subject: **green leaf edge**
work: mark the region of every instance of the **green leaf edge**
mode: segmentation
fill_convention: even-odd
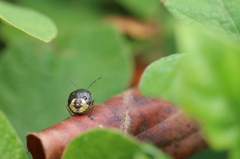
[[[160,65],[162,65],[164,66],[166,62],[171,62],[170,67],[173,70],[167,71],[159,71],[163,73],[163,72],[169,76],[170,76],[173,74],[178,74],[178,69],[174,68],[179,65],[180,65],[180,61],[184,58],[185,54],[183,53],[177,53],[164,57],[163,57],[153,62],[146,67],[141,77],[138,87],[141,93],[154,97],[159,97],[159,96],[167,98],[169,98],[169,95],[166,95],[166,93],[163,93],[163,90],[159,90],[155,91],[155,92],[150,89],[146,89],[146,83],[148,86],[153,84],[151,84],[151,81],[149,85],[149,79],[153,78],[150,75],[149,77],[149,72],[156,72],[156,68],[154,71],[154,68]],[[171,93],[171,87],[167,88],[169,89],[164,88],[169,91],[168,93]],[[174,82],[173,84],[179,81],[175,80],[177,81],[173,81]],[[159,70],[161,70],[160,68]]]
[[[123,132],[116,130],[118,129],[108,128],[94,128],[82,134],[77,136],[70,141],[66,147],[62,155],[62,159],[65,159],[65,157],[64,157],[66,153],[70,153],[67,151],[69,151],[68,149],[72,142],[76,142],[74,140],[81,137],[81,138],[88,134],[96,131],[100,131],[109,133],[109,132],[115,135],[119,135],[123,139],[127,140],[139,148],[139,150],[134,153],[133,159],[135,159],[137,154],[143,155],[147,155],[147,153],[152,155],[156,157],[162,157],[158,159],[170,159],[172,158],[154,146],[150,143],[141,142],[137,140],[131,136],[127,134],[121,133]],[[148,149],[151,148],[151,150]]]
[[[16,139],[16,140],[22,147],[22,151],[25,152],[24,149],[24,145],[23,144],[19,138],[19,137],[16,132],[14,128],[12,126],[10,122],[3,112],[0,110],[0,118],[6,121],[5,122],[7,125],[8,123],[9,130],[11,130],[13,135],[15,135]],[[26,153],[24,153],[26,159],[27,159],[27,157]]]
[[[9,24],[9,25],[14,27],[31,36],[35,38],[45,42],[47,43],[52,41],[57,35],[57,28],[55,24],[50,18],[43,14],[34,10],[32,10],[28,8],[26,8],[26,10],[34,12],[39,15],[43,17],[49,21],[49,23],[51,23],[54,29],[53,29],[55,32],[52,37],[47,40],[45,39],[39,38],[41,37],[35,36],[35,35],[28,32],[21,28],[9,21],[0,14],[0,18],[7,24]],[[0,4],[4,2],[0,1]],[[24,8],[20,6],[19,6],[17,7]],[[6,5],[10,5],[12,4],[8,4]]]

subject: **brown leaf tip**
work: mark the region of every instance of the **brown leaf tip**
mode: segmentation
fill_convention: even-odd
[[[26,138],[27,138],[27,143],[28,151],[32,153],[30,154],[32,154],[34,159],[44,159],[45,157],[44,151],[41,143],[41,140],[33,134],[29,134]],[[32,142],[29,142],[30,141]]]

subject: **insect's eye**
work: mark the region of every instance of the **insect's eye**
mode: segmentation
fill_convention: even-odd
[[[87,100],[87,97],[85,96],[81,97],[85,100]]]

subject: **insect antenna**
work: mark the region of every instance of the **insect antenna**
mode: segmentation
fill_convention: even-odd
[[[87,89],[87,90],[98,80],[102,78],[103,77],[99,77],[99,78],[92,82],[88,88]]]
[[[76,87],[79,88],[72,80],[66,77],[64,78],[68,80]]]

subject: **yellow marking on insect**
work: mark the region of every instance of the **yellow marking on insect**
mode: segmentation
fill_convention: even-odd
[[[73,99],[70,104],[69,106],[72,111],[75,112],[76,110],[74,106],[74,103],[75,99]]]
[[[83,98],[82,103],[82,107],[80,109],[81,112],[85,112],[89,107],[89,106]]]
[[[74,105],[74,101],[77,99],[73,99],[70,104],[69,106],[72,111],[72,112],[77,113],[83,113],[89,108],[91,108],[89,106],[83,98],[82,100],[81,107],[79,108],[75,108]]]

